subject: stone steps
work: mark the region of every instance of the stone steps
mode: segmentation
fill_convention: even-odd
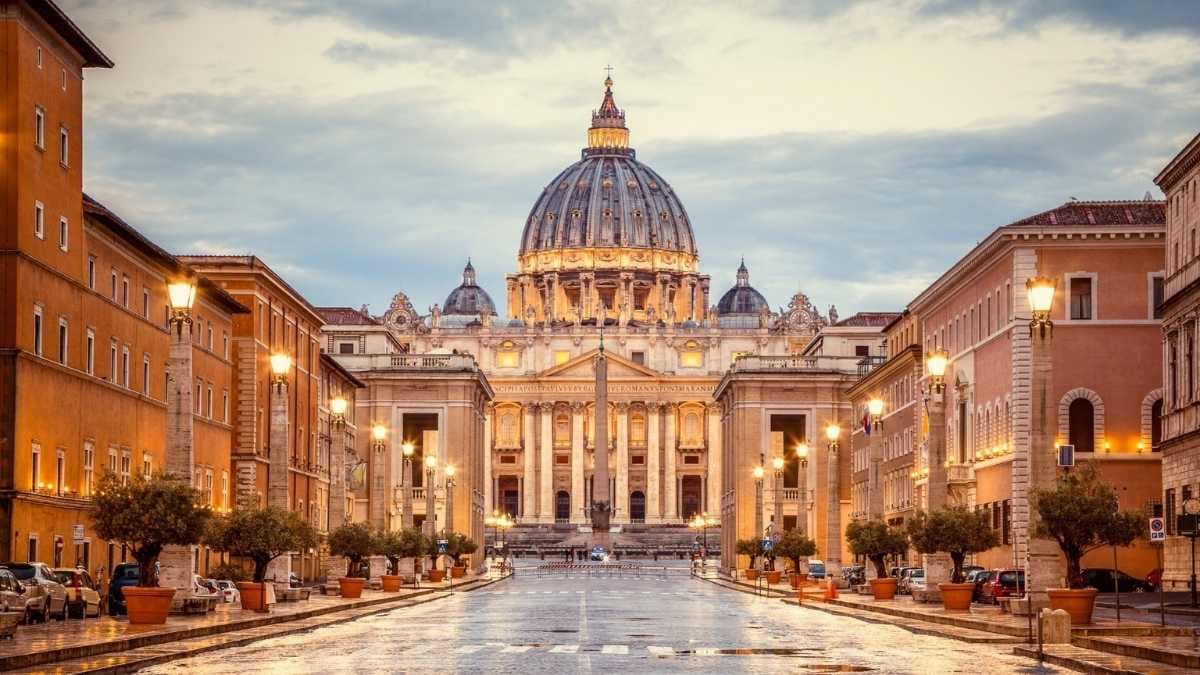
[[[1072,645],[1115,655],[1153,661],[1164,664],[1200,671],[1200,637],[1193,636],[1164,636],[1142,637],[1110,636],[1079,636],[1072,639]]]
[[[884,615],[877,612],[847,608],[822,601],[805,602],[803,607],[873,623],[885,623],[899,627],[913,633],[946,638],[976,644],[1017,644],[1025,642],[1023,638],[986,631],[954,627],[930,622]],[[782,601],[786,604],[801,606],[797,601],[789,599]]]
[[[1100,675],[1174,675],[1195,674],[1194,669],[1166,664],[1151,660],[1100,652],[1073,645],[1058,644],[1043,646],[1043,658],[1045,662],[1085,673]],[[1036,645],[1023,645],[1014,646],[1014,654],[1037,658],[1038,652]]]

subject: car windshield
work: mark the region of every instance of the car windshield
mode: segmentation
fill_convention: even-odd
[[[67,585],[73,585],[74,583],[75,573],[70,571],[56,571],[54,574],[57,581],[62,584]]]
[[[137,579],[139,576],[138,566],[130,566],[123,569],[121,573],[121,577],[127,579]]]
[[[18,580],[29,580],[34,578],[35,574],[35,569],[32,565],[22,564],[13,564],[6,566]]]

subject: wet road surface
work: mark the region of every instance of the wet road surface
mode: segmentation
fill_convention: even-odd
[[[978,645],[914,634],[889,625],[871,624],[731,591],[677,573],[664,577],[537,577],[524,574],[470,593],[291,636],[273,639],[163,665],[147,672],[170,673],[488,672],[495,673],[633,672],[808,673],[849,672],[904,673],[1066,673],[1011,654],[1011,647]]]

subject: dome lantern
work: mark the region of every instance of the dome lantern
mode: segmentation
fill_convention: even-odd
[[[592,121],[591,126],[588,130],[588,150],[627,150],[629,146],[629,132],[625,124],[625,112],[616,106],[612,91],[613,82],[610,76],[605,79],[605,93],[600,107],[592,113]]]

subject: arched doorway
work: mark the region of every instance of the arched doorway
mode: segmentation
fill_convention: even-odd
[[[555,496],[555,521],[559,523],[564,523],[569,522],[570,516],[570,496],[568,492],[564,491],[558,491]]]
[[[686,519],[690,519],[702,511],[702,490],[703,482],[701,476],[684,476],[681,480],[681,505],[682,509],[681,516]]]
[[[645,522],[646,506],[645,494],[641,491],[633,491],[630,496],[630,517],[632,522]]]

